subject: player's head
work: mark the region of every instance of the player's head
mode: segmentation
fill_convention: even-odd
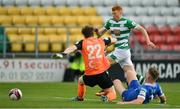
[[[146,79],[148,79],[152,81],[156,81],[158,79],[159,75],[159,70],[158,72],[157,68],[153,67],[150,67],[147,74],[146,75]]]
[[[123,11],[122,7],[118,5],[116,5],[112,7],[112,14],[115,19],[120,19],[121,16]]]
[[[85,26],[81,29],[83,30],[81,31],[85,38],[92,37],[94,36],[94,28],[91,26],[87,26],[89,25]]]

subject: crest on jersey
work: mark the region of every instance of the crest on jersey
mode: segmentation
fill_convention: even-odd
[[[118,29],[113,29],[115,30],[111,30],[111,34],[113,34],[117,36],[121,35],[120,34],[120,30]]]

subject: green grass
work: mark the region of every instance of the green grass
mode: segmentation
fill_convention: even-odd
[[[100,101],[100,98],[95,96],[94,93],[100,90],[98,87],[90,88],[87,89],[86,98],[86,100],[82,102],[75,102],[71,101],[71,98],[76,96],[77,92],[77,84],[75,83],[0,83],[0,108],[30,108],[28,107],[35,108],[85,108],[123,108],[127,107],[132,108],[134,107],[139,108],[170,108],[175,107],[180,108],[180,83],[161,83],[162,88],[163,88],[168,100],[166,104],[159,104],[156,100],[149,104],[139,105],[119,105],[115,103],[120,100],[120,96],[115,102],[111,103],[104,103]],[[15,88],[16,87],[22,90],[23,96],[22,100],[17,101],[13,101],[9,100],[8,96],[8,92],[11,88]]]

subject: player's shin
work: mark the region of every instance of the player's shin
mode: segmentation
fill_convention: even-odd
[[[79,81],[78,82],[78,98],[80,99],[84,99],[85,94],[86,90],[86,86]]]
[[[107,92],[107,96],[106,94],[107,97],[109,102],[111,102],[116,99],[116,92],[114,88],[115,87],[112,87],[107,90],[106,89]]]

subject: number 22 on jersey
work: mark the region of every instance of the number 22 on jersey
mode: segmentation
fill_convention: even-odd
[[[101,47],[100,44],[96,44],[94,45],[88,45],[87,48],[88,53],[89,52],[88,56],[89,62],[89,66],[90,68],[94,68],[97,67],[98,62],[94,59],[97,59],[102,57],[101,51]]]

